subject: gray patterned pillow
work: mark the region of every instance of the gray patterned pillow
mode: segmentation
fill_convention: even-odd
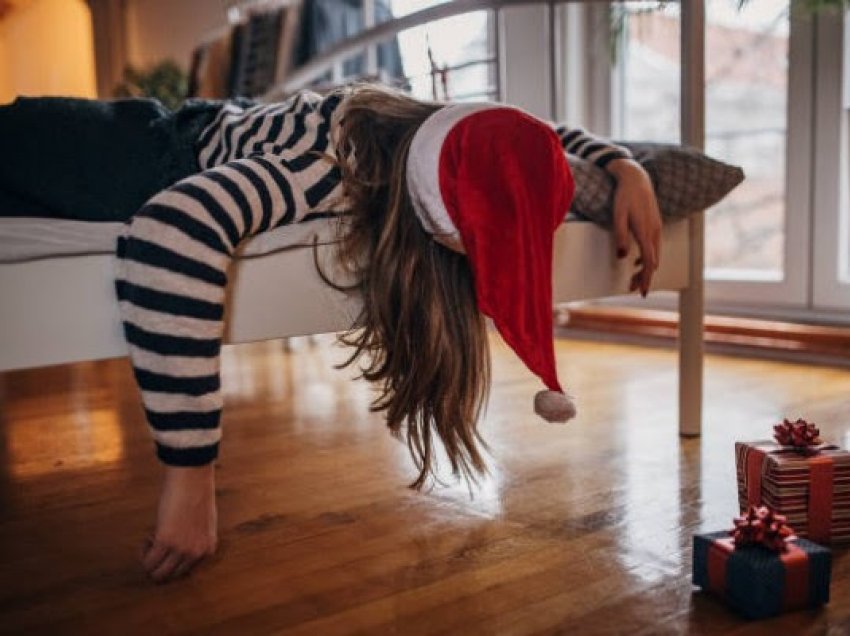
[[[630,149],[634,157],[644,168],[651,178],[662,215],[667,220],[682,218],[694,212],[707,209],[721,200],[745,178],[742,168],[718,161],[692,148],[677,145],[650,143],[614,142]],[[574,155],[567,155],[577,188],[570,212],[606,227],[612,226],[615,181],[607,171]]]

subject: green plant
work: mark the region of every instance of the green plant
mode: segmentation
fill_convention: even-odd
[[[116,88],[113,94],[117,97],[146,97],[158,99],[168,108],[174,110],[186,99],[188,90],[188,78],[185,72],[172,60],[165,60],[144,71],[128,66],[123,73],[123,80]]]

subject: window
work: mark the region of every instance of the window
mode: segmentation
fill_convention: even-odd
[[[706,217],[706,272],[709,279],[756,280],[783,280],[784,270],[786,200],[785,195],[789,37],[789,0],[758,0],[739,10],[734,0],[708,0],[706,4],[706,153],[744,168],[748,179]],[[639,5],[624,6],[622,62],[618,68],[621,100],[620,113],[620,135],[630,139],[647,139],[674,142],[679,140],[679,6],[674,4],[658,11]]]
[[[706,0],[706,152],[745,169],[747,180],[706,215],[706,295],[710,310],[847,323],[846,310],[850,305],[850,111],[846,17],[831,13],[815,14],[786,0],[751,0],[741,9],[738,0]],[[679,138],[679,3],[630,3],[614,5],[611,21],[620,53],[611,69],[609,101],[597,100],[594,107],[610,112],[614,137],[676,142]],[[656,302],[663,307],[669,301],[661,296]]]
[[[499,94],[494,10],[483,10],[448,17],[404,30],[383,42],[369,45],[362,51],[337,62],[322,79],[327,82],[338,84],[365,76],[408,86],[417,98],[461,101],[496,100]],[[448,0],[362,0],[362,4],[349,6],[349,13],[340,17],[344,32],[341,37],[348,37],[362,29],[368,29],[382,22],[448,4]]]
[[[672,143],[678,142],[680,134],[680,63],[680,30],[679,7],[672,5],[662,9],[654,9],[655,3],[637,3],[621,5],[612,18],[612,26],[620,35],[614,50],[617,63],[618,107],[619,119],[614,125],[617,136],[630,139],[644,139]]]
[[[498,92],[493,11],[479,11],[447,18],[401,32],[398,37],[405,73],[415,96],[430,99],[450,99],[454,101],[493,100],[497,98]],[[446,0],[394,0],[392,4],[394,15],[401,16],[441,4]]]

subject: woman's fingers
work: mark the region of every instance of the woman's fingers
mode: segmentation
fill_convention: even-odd
[[[644,267],[633,274],[630,282],[629,291],[634,291],[639,290],[642,295],[646,296],[650,288],[653,275],[653,271],[647,267]]]
[[[617,252],[617,257],[621,259],[628,255],[630,238],[629,235],[630,211],[622,201],[616,198],[614,213],[614,233]]]
[[[158,567],[169,554],[169,548],[164,544],[156,542],[155,539],[147,538],[143,546],[142,564],[146,572],[150,574]]]
[[[192,555],[182,553],[177,549],[156,541],[153,537],[149,537],[144,540],[142,551],[142,564],[147,574],[155,581],[160,583],[185,575],[201,559]]]
[[[204,557],[195,557],[190,555],[185,557],[175,569],[172,578],[179,578],[189,573]]]
[[[152,579],[157,582],[164,582],[173,578],[175,570],[179,567],[184,559],[184,556],[175,549],[170,549],[166,556],[154,570],[149,573]]]
[[[639,289],[642,295],[646,296],[651,286],[653,276],[659,265],[658,250],[660,239],[660,230],[656,227],[652,213],[645,213],[635,212],[634,217],[635,221],[632,230],[639,248],[640,255],[635,264],[642,267],[635,275],[635,281],[630,290]]]
[[[662,237],[661,227],[660,226],[656,229],[654,243],[655,248],[656,264],[656,271],[660,265],[661,261]]]
[[[653,192],[650,196],[649,205],[648,209],[650,210],[649,219],[649,233],[654,252],[655,260],[655,270],[660,266],[661,252],[662,226],[662,220],[657,201]]]
[[[640,283],[641,275],[641,270],[632,275],[630,282],[629,289],[630,292],[637,290]]]
[[[646,267],[643,267],[633,274],[630,282],[629,291],[639,291],[644,297],[647,293],[651,285],[651,280],[653,275],[652,270]]]
[[[651,286],[654,273],[660,266],[662,221],[657,201],[649,178],[644,174],[644,179],[620,179],[615,195],[614,210],[614,232],[618,258],[622,258],[627,255],[630,242],[633,237],[639,249],[639,257],[634,263],[641,269],[633,275],[630,285],[630,292],[639,289],[645,297]]]
[[[645,296],[648,294],[650,288],[655,269],[648,267],[644,267],[642,271],[641,290],[642,295]]]
[[[143,565],[148,575],[155,581],[160,583],[180,578],[186,575],[211,552],[189,551],[182,551],[164,544],[157,544],[151,539],[146,539],[143,548]]]

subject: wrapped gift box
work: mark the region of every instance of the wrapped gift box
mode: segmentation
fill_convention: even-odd
[[[850,452],[832,447],[814,447],[802,453],[798,450],[769,441],[736,443],[736,463],[740,506],[743,511],[750,505],[765,505],[787,517],[789,525],[793,526],[798,536],[805,537],[822,544],[850,543]]]
[[[735,546],[728,530],[712,533],[695,535],[693,557],[693,584],[721,598],[734,609],[748,618],[766,618],[787,611],[816,607],[828,602],[831,570],[831,552],[827,549],[803,538],[790,541],[786,552],[773,552],[761,546]]]

